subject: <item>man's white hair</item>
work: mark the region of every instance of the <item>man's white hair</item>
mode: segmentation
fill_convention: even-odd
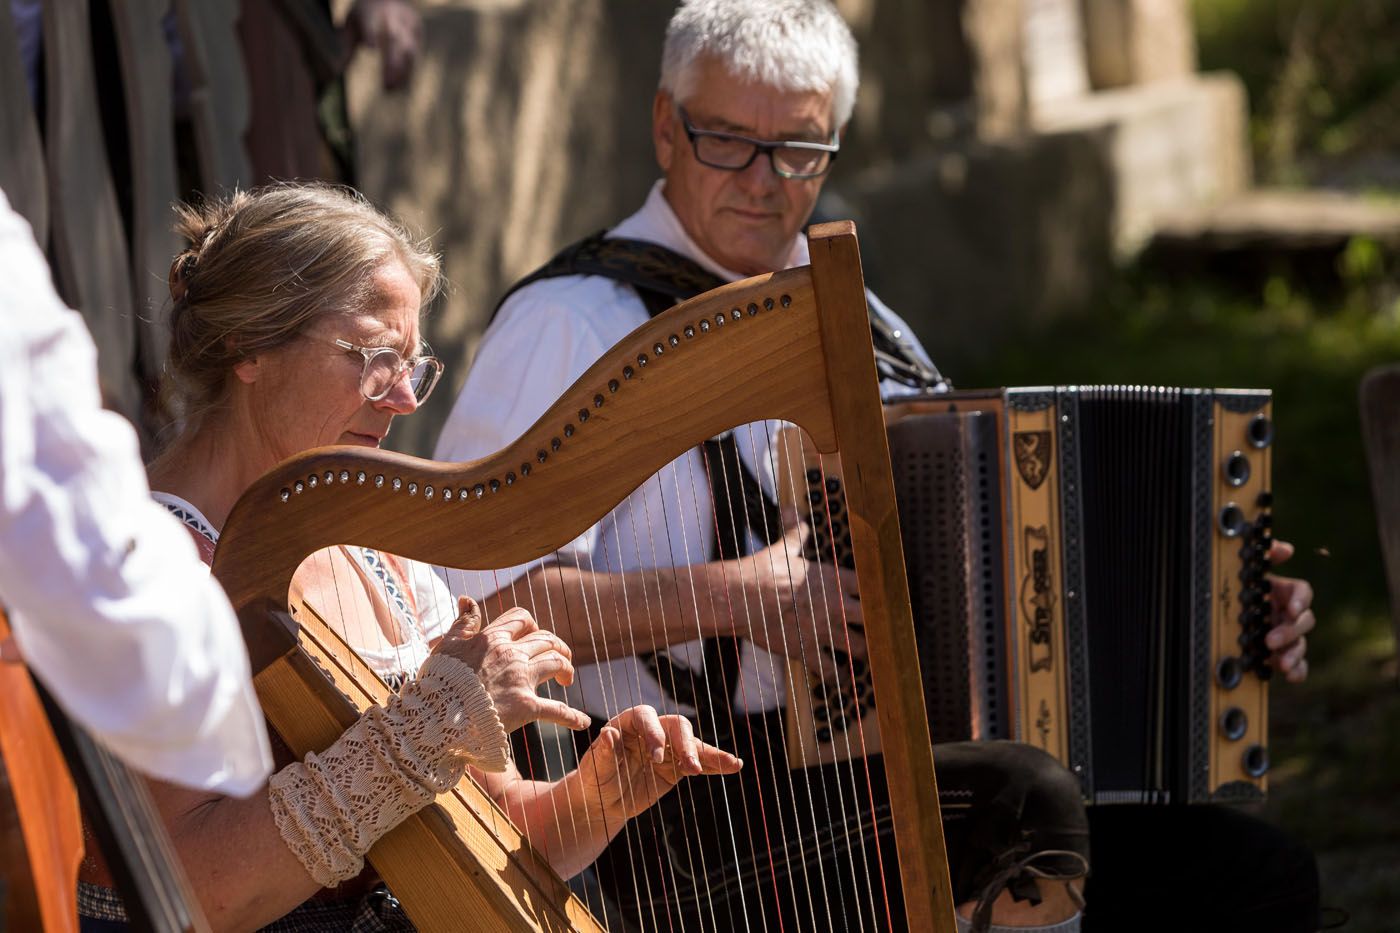
[[[701,58],[717,60],[736,78],[751,80],[784,91],[832,92],[835,129],[845,125],[853,109],[858,82],[858,47],[847,25],[829,0],[684,0],[669,23],[663,50],[660,86],[682,105],[694,92]]]

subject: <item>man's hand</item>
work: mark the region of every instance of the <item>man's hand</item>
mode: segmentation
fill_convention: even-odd
[[[1313,591],[1309,582],[1300,579],[1269,575],[1272,586],[1270,597],[1272,608],[1271,628],[1264,641],[1271,651],[1270,665],[1292,684],[1306,680],[1309,669],[1306,653],[1307,645],[1306,636],[1315,626],[1315,617],[1311,608]],[[1284,562],[1294,554],[1295,548],[1289,543],[1275,540],[1267,556],[1274,565]]]
[[[492,698],[506,731],[511,732],[531,721],[542,720],[572,729],[585,729],[591,721],[586,714],[562,702],[536,695],[536,687],[551,678],[563,687],[572,683],[574,674],[569,647],[552,632],[542,630],[527,611],[519,607],[508,610],[483,627],[480,606],[468,597],[460,596],[458,600],[459,615],[450,629],[433,649],[434,653],[451,656],[471,666]]]
[[[611,719],[579,761],[578,774],[586,796],[584,805],[614,826],[646,810],[685,777],[706,774],[733,774],[742,767],[743,761],[725,751],[696,739],[688,718],[676,715],[659,716],[650,706],[637,706],[624,711]]]
[[[770,651],[804,662],[815,674],[828,675],[832,672],[830,655],[820,649],[827,648],[861,658],[866,654],[856,573],[852,570],[806,560],[802,555],[811,527],[802,522],[791,528],[783,539],[748,558],[728,562],[725,572],[731,583],[740,582],[746,597],[733,606],[735,634],[746,637]]]
[[[422,45],[422,19],[410,0],[358,0],[350,11],[347,21],[351,47],[366,45],[378,51],[381,57],[382,84],[385,90],[395,90],[405,85],[410,78]]]

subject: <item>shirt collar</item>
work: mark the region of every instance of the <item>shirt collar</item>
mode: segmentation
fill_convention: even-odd
[[[664,195],[665,179],[659,179],[653,185],[642,207],[609,232],[610,237],[637,239],[657,243],[691,259],[708,271],[728,282],[748,277],[724,267],[702,251],[686,230]],[[785,269],[807,264],[810,260],[806,237],[800,235],[795,238]]]

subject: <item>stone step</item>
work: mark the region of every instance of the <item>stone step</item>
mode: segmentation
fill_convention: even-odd
[[[1246,139],[1247,103],[1242,82],[1232,73],[1217,72],[1098,92],[1045,105],[1034,113],[1033,128],[1042,135],[1072,134],[1094,141],[1110,183],[1111,201],[1103,207],[1109,214],[1116,251],[1123,257],[1135,254],[1158,228],[1162,216],[1186,205],[1204,204],[1232,197],[1248,189],[1251,173]]]
[[[1385,257],[1400,257],[1400,203],[1335,191],[1255,189],[1206,205],[1191,206],[1163,215],[1141,261],[1147,266],[1174,274],[1207,274],[1239,279],[1280,274],[1320,284],[1341,282],[1338,259],[1358,237],[1373,241]]]

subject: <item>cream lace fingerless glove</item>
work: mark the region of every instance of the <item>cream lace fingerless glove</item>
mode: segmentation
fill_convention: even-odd
[[[469,763],[486,772],[504,771],[509,740],[491,698],[472,667],[454,658],[432,654],[419,671],[385,707],[372,707],[321,755],[313,753],[273,775],[269,783],[269,802],[282,838],[316,881],[329,888],[360,873],[364,855],[375,842],[404,819],[456,785]]]

